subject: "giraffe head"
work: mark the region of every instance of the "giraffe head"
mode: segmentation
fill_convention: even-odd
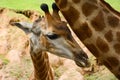
[[[48,7],[46,4],[42,4],[41,7],[41,8],[45,13],[45,17],[41,17],[41,18],[32,23],[24,22],[14,22],[13,24],[17,26],[25,32],[25,33],[30,35],[31,36],[35,35],[34,36],[35,39],[39,39],[39,41],[43,41],[42,39],[43,39],[43,38],[38,38],[41,36],[44,37],[44,45],[41,43],[40,42],[41,48],[42,50],[43,48],[43,50],[54,54],[59,56],[74,60],[77,65],[81,67],[88,67],[89,65],[88,57],[86,53],[82,50],[74,39],[69,28],[67,27],[67,23],[63,21],[62,22],[58,13],[59,10],[55,4],[53,4],[53,12],[52,16],[49,12]]]

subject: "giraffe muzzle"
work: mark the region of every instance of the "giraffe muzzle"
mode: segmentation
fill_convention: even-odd
[[[74,60],[77,65],[77,66],[82,67],[90,67],[90,63],[87,55],[84,51],[80,51],[79,53],[75,54]]]

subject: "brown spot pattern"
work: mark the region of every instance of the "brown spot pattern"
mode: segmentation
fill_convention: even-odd
[[[84,40],[91,37],[92,36],[92,32],[90,28],[89,28],[87,23],[84,23],[80,25],[79,28],[80,29],[75,30],[75,32],[77,35],[81,40],[81,41],[85,41]]]
[[[100,11],[96,17],[91,21],[91,23],[93,27],[96,31],[102,31],[106,26],[105,27],[104,17],[103,13]]]
[[[82,9],[83,13],[86,17],[90,15],[91,15],[91,14],[94,10],[98,8],[98,7],[92,4],[85,2],[87,3],[83,4]]]
[[[94,44],[86,44],[85,46],[89,49],[94,56],[98,58],[99,56],[99,52],[97,48],[96,48]]]
[[[60,0],[59,8],[60,7],[62,9],[66,7],[68,2],[66,1],[68,0]]]
[[[120,43],[118,43],[114,45],[114,50],[115,48],[116,53],[120,54]]]
[[[108,14],[110,12],[105,8],[102,9],[105,14]]]
[[[98,3],[97,2],[96,0],[90,0],[90,2],[94,3]]]
[[[120,66],[119,68],[119,73],[120,71]]]
[[[116,74],[118,75],[114,75],[119,79],[120,79],[120,74]]]
[[[104,53],[109,51],[109,48],[107,44],[104,40],[99,37],[98,37],[96,41],[96,44],[99,49],[103,52],[104,52]]]
[[[107,61],[104,60],[103,63],[109,70],[112,70],[112,68]]]
[[[111,66],[115,66],[114,67],[119,65],[119,60],[115,58],[117,57],[108,57],[107,59]]]
[[[79,18],[80,14],[75,8],[71,6],[72,7],[68,7],[70,8],[66,11],[64,11],[62,12],[66,19],[70,25],[72,27],[78,18]]]
[[[108,22],[111,27],[116,27],[119,23],[119,19],[117,17],[113,16],[108,16],[107,18]]]
[[[116,35],[118,41],[120,42],[120,32],[117,32]]]
[[[81,0],[71,0],[75,3],[80,3]]]
[[[113,38],[112,30],[110,30],[105,34],[105,38],[106,38],[108,42],[110,42],[114,39]]]

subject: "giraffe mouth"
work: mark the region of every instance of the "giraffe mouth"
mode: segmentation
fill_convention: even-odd
[[[88,57],[84,51],[82,51],[78,54],[76,54],[74,60],[77,66],[82,67],[90,67],[90,63]]]

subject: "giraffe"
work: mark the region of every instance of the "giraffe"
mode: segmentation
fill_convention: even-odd
[[[120,78],[120,13],[116,11],[107,3],[103,0],[55,0],[56,3],[63,15],[69,24],[72,29],[85,46],[91,51],[94,56],[110,70],[119,80]]]
[[[59,56],[67,58],[75,61],[76,64],[81,67],[86,67],[90,66],[90,63],[89,63],[87,54],[83,51],[77,43],[72,36],[70,31],[68,27],[67,26],[66,22],[63,21],[62,22],[58,13],[59,9],[57,8],[56,4],[54,4],[52,5],[53,9],[53,14],[51,15],[48,8],[47,4],[43,4],[42,3],[41,8],[45,13],[45,17],[41,17],[32,23],[28,22],[11,22],[12,25],[16,26],[25,32],[29,39],[30,43],[30,54],[33,62],[34,68],[34,72],[32,74],[30,78],[30,80],[54,80],[54,79],[51,68],[49,64],[48,56],[46,52],[49,52]]]

